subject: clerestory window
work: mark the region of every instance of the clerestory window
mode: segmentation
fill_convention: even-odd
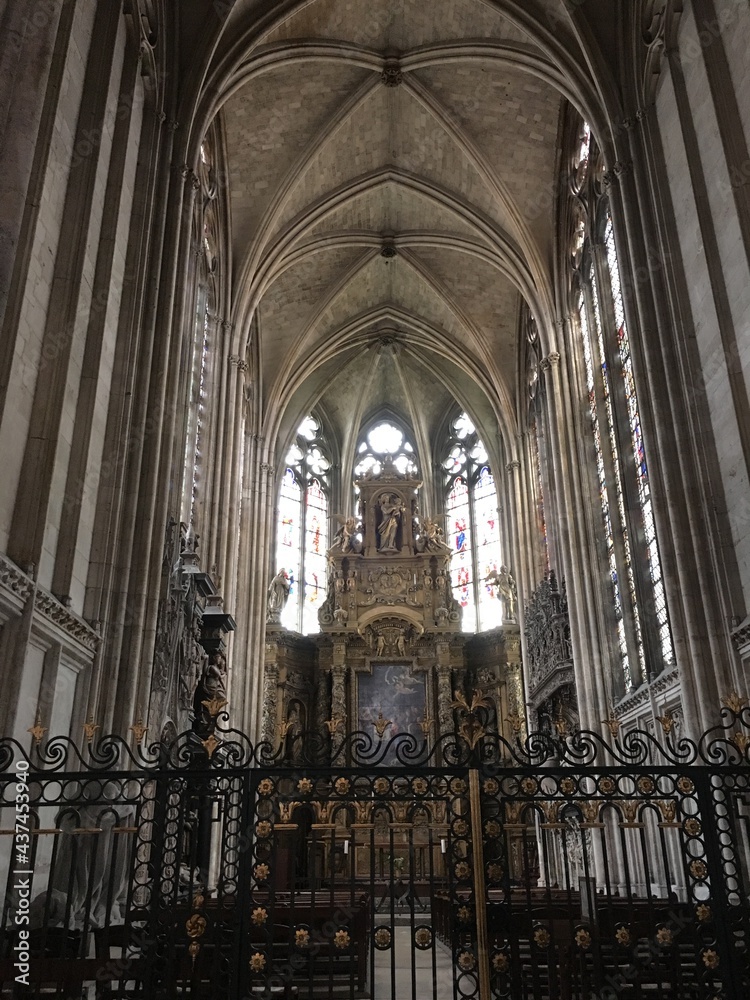
[[[451,573],[454,596],[463,609],[462,625],[464,632],[484,631],[502,624],[502,607],[486,578],[499,570],[502,563],[497,492],[487,453],[474,425],[466,413],[460,413],[451,423],[447,453],[443,463],[448,544],[452,547]]]
[[[277,531],[276,570],[285,569],[291,582],[289,597],[281,617],[281,624],[291,630],[311,634],[319,631],[317,612],[326,595],[326,553],[328,546],[329,474],[330,464],[322,438],[320,423],[311,415],[303,420],[286,457],[286,468],[281,482]]]

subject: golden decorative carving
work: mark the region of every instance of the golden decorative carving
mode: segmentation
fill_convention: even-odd
[[[142,718],[139,716],[138,720],[131,725],[129,729],[134,735],[137,745],[141,745],[143,742],[149,727],[144,725]]]
[[[609,710],[608,719],[602,720],[602,724],[606,725],[613,739],[616,739],[622,726],[622,722],[617,717],[615,713],[614,706],[610,705]]]
[[[383,717],[382,710],[380,710],[377,719],[372,721],[372,723],[375,728],[378,737],[382,739],[383,736],[388,727],[392,725],[392,721]]]
[[[49,730],[41,725],[41,718],[39,713],[37,713],[35,724],[26,730],[32,735],[36,747],[39,747],[44,736],[44,734]]]
[[[202,741],[202,743],[210,759],[219,745],[220,745],[221,741],[217,739],[212,732],[208,738]]]
[[[663,716],[656,716],[657,720],[661,725],[665,735],[670,735],[673,730],[676,721],[671,712],[667,711]]]
[[[739,715],[744,707],[748,704],[747,698],[738,694],[736,691],[733,691],[722,699],[722,704],[728,708],[735,715]]]
[[[211,699],[207,700],[202,700],[201,703],[207,710],[210,716],[214,718],[218,715],[222,708],[228,704],[228,700],[215,696]]]
[[[83,729],[87,742],[93,742],[96,731],[101,727],[93,721],[93,718],[89,718],[87,722],[83,724]]]

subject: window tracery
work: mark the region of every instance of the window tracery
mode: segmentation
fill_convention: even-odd
[[[674,659],[646,460],[614,232],[610,208],[592,165],[597,149],[588,125],[582,124],[574,144],[570,252],[575,308],[579,322],[580,342],[599,497],[622,678],[620,693],[630,691],[648,676],[653,676]]]
[[[330,464],[322,437],[320,422],[309,414],[300,424],[286,457],[286,467],[280,486],[277,531],[276,569],[285,569],[291,582],[289,597],[281,616],[281,624],[289,629],[309,634],[319,631],[317,612],[326,595],[326,552],[328,548],[328,509]]]
[[[448,525],[448,542],[453,553],[451,564],[452,587],[454,596],[463,609],[463,631],[481,631],[502,625],[502,607],[486,577],[498,572],[502,564],[496,484],[489,463],[487,451],[468,415],[463,411],[452,421],[446,456],[442,463],[446,493],[446,514]]]

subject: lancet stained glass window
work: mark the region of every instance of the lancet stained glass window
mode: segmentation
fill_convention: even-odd
[[[597,171],[589,170],[589,158],[596,153],[596,144],[586,124],[576,140],[573,215],[570,244],[573,268],[578,271],[581,290],[577,301],[584,367],[595,453],[597,485],[599,490],[620,657],[625,691],[632,690],[643,679],[654,676],[675,660],[655,526],[645,446],[640,418],[613,223],[606,198],[596,186]],[[596,229],[602,251],[597,253],[591,231],[591,219],[601,220]],[[654,613],[645,617],[641,610],[647,606]]]
[[[291,581],[289,598],[281,616],[281,624],[290,629],[310,634],[318,631],[317,611],[326,594],[326,553],[328,546],[328,473],[330,466],[320,434],[320,425],[314,417],[308,416],[300,425],[286,458],[286,469],[281,483],[277,529],[276,570],[285,569]]]
[[[502,624],[502,608],[486,578],[492,573],[498,571],[502,563],[496,486],[488,461],[487,453],[468,415],[462,412],[452,423],[448,453],[442,464],[445,473],[447,530],[448,543],[452,549],[451,574],[454,597],[462,607],[462,625],[464,632],[490,629]]]

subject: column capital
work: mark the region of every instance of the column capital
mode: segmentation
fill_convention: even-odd
[[[561,359],[559,352],[552,352],[548,355],[540,360],[540,366],[543,371],[548,371],[554,366],[558,365]]]
[[[513,461],[508,462],[505,467],[507,472],[511,473],[515,470],[520,468],[520,461],[516,460],[511,460]]]

